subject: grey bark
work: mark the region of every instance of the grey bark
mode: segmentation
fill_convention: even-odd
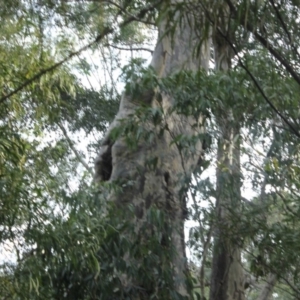
[[[244,290],[243,269],[241,263],[241,255],[239,247],[237,244],[238,236],[235,236],[234,228],[239,226],[232,221],[235,219],[233,213],[238,215],[238,210],[240,198],[240,192],[239,147],[238,142],[234,143],[234,139],[239,133],[239,128],[235,126],[227,119],[223,122],[222,130],[223,139],[219,141],[218,152],[217,187],[216,191],[217,195],[217,201],[216,205],[217,213],[217,220],[216,229],[214,235],[214,245],[211,282],[210,300],[230,300],[235,299],[240,300],[244,300]]]
[[[235,235],[238,231],[233,232],[235,228],[239,225],[235,223],[233,215],[238,215],[238,208],[240,204],[241,196],[240,190],[241,186],[240,177],[241,177],[240,164],[240,149],[239,140],[240,130],[238,121],[231,108],[227,108],[226,111],[221,110],[215,113],[220,132],[220,138],[218,144],[218,149],[217,158],[218,162],[216,174],[217,179],[216,194],[216,205],[217,223],[215,227],[211,282],[210,295],[210,300],[244,300],[244,279],[243,270],[241,262],[241,252],[237,243],[238,239]],[[227,42],[220,33],[220,29],[225,33],[230,40],[230,33],[228,29],[228,18],[228,7],[224,6],[218,17],[219,19],[218,27],[213,33],[215,60],[215,67],[217,71],[226,72],[231,68],[231,60],[233,56],[233,52]]]
[[[267,280],[267,281],[263,287],[259,296],[257,299],[258,300],[270,300],[272,295],[273,290],[277,280],[277,276],[273,274],[269,274]]]
[[[190,177],[202,153],[202,147],[200,139],[193,152],[183,152],[171,141],[178,135],[192,136],[203,132],[203,120],[170,113],[174,102],[170,95],[162,94],[162,99],[158,102],[154,96],[150,99],[135,99],[124,93],[117,116],[105,136],[95,168],[96,181],[118,182],[119,180],[130,182],[130,186],[124,186],[122,194],[110,193],[109,200],[121,205],[133,205],[136,213],[135,226],[137,235],[146,219],[147,210],[154,206],[164,211],[169,217],[167,222],[172,229],[171,236],[167,237],[170,241],[177,254],[173,260],[175,289],[180,295],[188,297],[188,292],[185,282],[186,264],[184,234],[184,217],[185,211],[181,180],[184,175]],[[166,22],[161,24],[159,28],[159,40],[155,49],[151,64],[158,76],[165,77],[182,69],[196,71],[200,68],[207,69],[209,61],[209,45],[204,45],[200,58],[194,58],[193,53],[193,47],[198,40],[193,32],[192,23],[185,20],[181,27],[177,27],[172,37],[164,35],[166,27]],[[125,121],[136,117],[135,112],[138,107],[138,103],[146,103],[152,107],[161,107],[165,113],[160,128],[150,123],[142,124],[145,130],[152,130],[155,134],[155,138],[151,141],[139,141],[137,147],[130,148],[123,137],[113,141],[110,135],[111,131]],[[139,281],[131,282],[131,278],[126,277],[122,279],[124,286],[139,285]],[[146,162],[154,158],[157,163],[154,169],[149,167]],[[161,128],[165,128],[163,134],[159,134]]]

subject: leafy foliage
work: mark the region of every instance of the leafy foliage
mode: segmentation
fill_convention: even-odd
[[[102,44],[91,47],[91,55],[97,53],[102,66],[97,70],[105,77],[99,89],[88,89],[81,84],[78,74],[90,75],[94,67],[83,56],[48,73],[16,92],[25,83],[36,74],[66,57],[82,40],[87,42],[96,37],[105,28],[138,13],[149,1],[132,1],[104,2],[32,1],[2,0],[0,51],[0,85],[2,93],[0,103],[0,245],[3,255],[11,251],[11,257],[1,259],[0,291],[3,299],[123,299],[137,296],[154,299],[180,299],[174,290],[170,257],[175,254],[168,240],[168,216],[156,208],[149,210],[142,236],[129,241],[126,232],[134,232],[133,223],[124,221],[132,219],[131,207],[126,211],[107,205],[105,197],[111,189],[119,190],[121,186],[102,186],[92,190],[89,162],[83,163],[85,154],[77,150],[86,136],[91,156],[95,155],[104,132],[116,113],[121,98],[116,85],[122,63],[116,49],[120,46],[129,46],[129,50],[146,43],[156,21],[163,20],[170,25],[168,34],[172,34],[180,23],[172,22],[175,15],[187,11],[203,11],[206,22],[197,17],[195,29],[200,28],[208,36],[210,29],[218,30],[218,21],[224,11],[224,1],[187,1],[169,6],[167,1],[160,11],[153,10],[143,18],[142,22],[134,22],[106,37]],[[262,284],[269,273],[277,275],[277,283],[274,291],[283,299],[299,299],[299,202],[299,83],[298,79],[299,42],[295,37],[299,31],[299,7],[296,1],[244,1],[229,7],[231,15],[233,63],[232,69],[225,74],[211,70],[207,73],[180,70],[165,79],[158,78],[153,69],[144,67],[146,61],[137,54],[122,71],[126,95],[130,95],[137,108],[132,118],[124,120],[112,134],[112,138],[124,137],[131,148],[137,147],[140,142],[151,142],[155,136],[150,123],[159,128],[162,135],[168,129],[164,121],[165,114],[176,113],[198,119],[201,115],[206,121],[207,132],[191,138],[182,135],[174,137],[172,142],[182,150],[191,151],[198,139],[209,144],[207,154],[193,180],[183,184],[189,187],[190,199],[190,219],[197,223],[190,231],[189,244],[196,259],[194,275],[202,288],[194,290],[203,298],[207,293],[208,287],[203,288],[210,276],[212,253],[212,233],[218,222],[215,209],[216,185],[212,169],[216,168],[217,144],[222,135],[216,120],[232,111],[232,115],[242,129],[241,139],[242,163],[241,181],[246,192],[237,211],[233,205],[229,207],[231,222],[227,229],[228,238],[243,249],[245,271]],[[149,105],[154,96],[159,104],[164,93],[172,96],[174,106],[168,111]],[[126,276],[139,279],[144,284],[124,290],[123,281]],[[257,299],[259,292],[258,286],[252,286],[247,295],[247,299]],[[203,40],[199,40],[194,52],[199,54]],[[157,160],[147,162],[156,168]],[[5,98],[12,91],[12,97]]]

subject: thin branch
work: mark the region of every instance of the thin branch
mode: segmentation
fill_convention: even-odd
[[[258,34],[248,23],[247,28],[251,33],[253,33],[257,40],[274,56],[286,69],[299,85],[300,85],[300,78],[296,71],[295,72],[293,68],[289,63],[289,62],[282,57],[280,53],[279,53],[271,46],[269,41],[264,38],[259,34]]]
[[[300,134],[297,130],[288,120],[275,106],[269,99],[266,95],[264,91],[250,70],[246,67],[241,58],[236,48],[235,47],[225,34],[223,34],[222,30],[219,29],[221,28],[217,28],[218,31],[227,42],[233,50],[241,67],[244,69],[251,79],[263,97],[272,109],[288,126],[295,135],[299,138],[300,138]],[[300,83],[300,77],[299,79],[299,85]]]
[[[72,52],[66,57],[60,61],[45,69],[43,69],[38,73],[29,79],[27,80],[18,87],[12,91],[0,98],[0,103],[4,102],[7,99],[12,96],[16,94],[35,81],[47,73],[53,71],[65,63],[70,60],[75,56],[79,55],[82,52],[88,49],[93,45],[97,43],[102,40],[103,37],[115,31],[111,28],[108,28],[108,27],[103,30],[101,34],[96,37],[93,41],[82,47],[76,51]]]
[[[289,280],[282,276],[282,275],[278,269],[278,268],[266,263],[267,262],[262,261],[259,263],[261,263],[263,267],[269,270],[269,272],[277,277],[277,281],[284,281],[292,291],[291,292],[288,288],[284,288],[281,286],[277,286],[277,288],[287,293],[292,296],[299,295],[299,289],[292,283]],[[254,259],[258,258],[253,254],[253,253],[246,249],[243,250]],[[298,297],[294,299],[300,299]]]
[[[0,98],[0,103],[2,103],[10,97],[16,94],[32,83],[40,78],[44,75],[56,69],[61,66],[65,63],[70,60],[75,56],[79,55],[82,52],[90,48],[95,44],[99,43],[104,37],[112,33],[116,30],[111,27],[106,27],[93,41],[73,52],[72,52],[66,57],[60,61],[45,69],[43,69],[35,75],[23,83],[18,87],[12,91],[5,95]],[[132,15],[122,22],[119,27],[122,28],[134,21],[136,21],[145,16],[146,13],[155,9],[163,1],[161,0],[154,2],[154,4],[148,6],[140,10],[140,12],[135,16]]]
[[[73,142],[69,137],[66,130],[61,123],[57,123],[58,127],[60,128],[68,143],[71,149],[75,155],[78,161],[81,163],[91,176],[94,176],[94,172],[93,171],[84,160],[78,152],[75,147]]]
[[[114,82],[114,77],[112,73],[112,62],[108,63],[107,60],[104,50],[104,48],[99,45],[98,46],[98,47],[102,55],[104,65],[109,77],[110,77],[111,83],[111,84],[115,90],[116,92],[116,84]]]
[[[300,297],[298,296],[300,292],[299,288],[292,283],[287,279],[284,277],[280,277],[280,279],[281,279],[296,293],[293,296],[297,295],[297,298],[294,299],[300,299]],[[278,277],[281,275],[277,273]],[[292,295],[290,292],[288,293]]]
[[[141,17],[135,16],[131,14],[127,11],[120,5],[112,1],[109,0],[105,1],[105,2],[115,6],[116,7],[121,11],[119,12],[122,12],[127,15],[131,18],[135,18],[134,19],[133,21],[137,21],[145,24],[155,26],[156,24],[147,20],[142,20]]]
[[[264,92],[264,91],[254,76],[248,68],[244,64],[236,48],[226,35],[222,31],[217,25],[216,28],[218,32],[227,42],[234,52],[240,65],[246,72],[249,76],[263,97],[272,109],[288,126],[295,135],[300,139],[300,133],[274,105],[269,99]],[[249,31],[253,33],[256,38],[268,49],[270,53],[282,63],[294,78],[300,85],[300,78],[294,71],[290,65],[270,46],[268,41],[267,41],[256,32],[247,21],[246,27]],[[201,5],[205,12],[208,19],[212,25],[216,25],[214,20],[211,17],[209,11],[205,5],[201,4]],[[225,0],[231,9],[232,13],[236,14],[236,10],[234,4],[229,0]],[[243,26],[246,25],[241,22],[239,23]]]
[[[287,35],[288,37],[289,43],[290,41],[291,46],[297,55],[299,56],[299,53],[297,47],[294,45],[292,36],[291,35],[286,25],[286,24],[283,20],[279,11],[278,7],[275,5],[274,0],[270,0],[271,3],[281,24],[283,29]]]
[[[287,60],[283,58],[281,54],[275,49],[272,47],[270,42],[258,33],[254,26],[247,21],[246,23],[241,20],[247,20],[247,18],[239,17],[235,7],[231,0],[225,0],[228,5],[230,8],[232,13],[236,16],[239,21],[240,25],[244,27],[255,36],[256,39],[274,56],[286,69],[295,80],[300,86],[300,77]]]
[[[286,212],[290,213],[293,217],[297,217],[299,216],[298,213],[294,212],[290,207],[287,202],[286,198],[282,195],[280,191],[278,191],[278,190],[275,186],[275,191],[278,196],[282,199]]]
[[[234,46],[231,43],[231,46],[234,50],[238,57],[239,64],[241,65],[241,66],[246,72],[252,80],[255,85],[256,86],[263,97],[272,109],[288,126],[295,135],[299,138],[300,138],[300,134],[298,131],[288,120],[275,106],[269,99],[264,92],[262,88],[254,76],[249,69],[245,66],[240,57],[237,53]]]
[[[116,46],[108,43],[104,45],[104,46],[108,46],[119,50],[132,51],[132,50],[135,51],[146,51],[151,53],[152,54],[153,54],[153,50],[149,49],[150,48],[139,47],[125,48],[117,46]]]

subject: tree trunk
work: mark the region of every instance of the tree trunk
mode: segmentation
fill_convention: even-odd
[[[218,150],[217,188],[216,190],[217,198],[216,208],[217,212],[217,222],[214,237],[214,246],[213,255],[212,272],[210,296],[210,300],[244,300],[243,270],[241,263],[241,254],[237,244],[238,236],[236,239],[234,229],[238,226],[234,220],[234,215],[238,212],[238,208],[240,199],[240,175],[239,146],[238,141],[234,142],[235,137],[239,134],[239,128],[226,118],[223,122],[222,127],[222,140],[219,141]]]
[[[171,257],[170,265],[173,271],[173,287],[179,296],[188,297],[188,292],[186,284],[186,273],[187,269],[185,251],[184,230],[185,198],[182,194],[183,184],[182,178],[190,177],[202,153],[202,146],[199,140],[194,150],[188,153],[177,147],[176,143],[172,143],[173,139],[180,134],[191,137],[203,132],[203,120],[177,114],[170,111],[174,102],[170,95],[162,94],[159,102],[154,95],[149,101],[150,91],[146,91],[144,99],[134,99],[134,96],[123,94],[118,114],[109,129],[104,139],[96,165],[96,180],[100,181],[119,182],[123,183],[122,193],[112,192],[108,198],[121,206],[133,206],[135,213],[135,232],[134,236],[144,235],[140,240],[141,244],[151,236],[150,229],[145,238],[145,233],[140,231],[146,226],[151,229],[147,215],[150,209],[154,207],[163,211],[165,215],[164,224],[169,230],[167,235],[163,231],[161,242],[162,252],[167,246],[170,251],[175,250],[176,255]],[[177,26],[172,36],[164,35],[167,24],[163,21],[159,28],[159,39],[153,55],[151,65],[159,77],[164,77],[181,70],[189,70],[196,71],[200,68],[208,68],[210,49],[209,45],[203,46],[201,57],[196,59],[193,55],[194,42],[200,40],[193,34],[192,16],[186,16],[181,27]],[[120,137],[114,140],[110,137],[113,129],[135,118],[138,107],[138,103],[145,104],[153,108],[160,107],[164,114],[160,125],[156,126],[149,121],[139,125],[145,130],[152,131],[155,137],[151,141],[139,140],[136,147],[129,147],[125,137]],[[126,275],[122,279],[124,287],[137,286],[144,289],[145,283]],[[157,292],[160,287],[158,283],[153,283],[149,290],[133,299],[146,299]],[[132,259],[128,254],[128,263]],[[151,166],[150,161],[156,162]],[[163,265],[163,261],[157,263]]]
[[[269,274],[267,280],[267,281],[263,287],[262,286],[261,292],[257,300],[267,300],[271,299],[272,293],[277,280],[277,276],[273,274]]]
[[[219,128],[221,137],[218,142],[217,167],[216,178],[217,176],[216,197],[216,202],[217,222],[214,234],[214,243],[211,282],[210,296],[210,300],[244,300],[244,296],[243,271],[241,263],[241,253],[237,242],[239,238],[235,236],[234,229],[239,225],[235,224],[234,218],[238,213],[238,209],[241,197],[241,184],[240,179],[241,175],[240,166],[240,147],[239,143],[240,127],[236,116],[231,108],[227,108],[227,112],[222,109],[216,113],[216,118]],[[231,67],[232,51],[226,39],[231,39],[231,34],[227,27],[228,21],[228,10],[225,6],[219,17],[219,23],[213,34],[215,59],[215,67],[217,71],[224,72],[228,72]]]

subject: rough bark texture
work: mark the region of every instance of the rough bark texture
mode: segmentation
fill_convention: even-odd
[[[153,206],[163,210],[168,216],[168,226],[172,229],[171,236],[167,237],[177,254],[171,263],[174,268],[174,276],[175,287],[178,293],[183,296],[188,296],[185,280],[186,264],[184,234],[185,199],[181,192],[183,186],[180,182],[183,176],[190,176],[194,169],[202,153],[202,146],[199,140],[193,152],[181,151],[172,141],[179,133],[188,136],[192,136],[203,132],[203,120],[184,116],[169,112],[173,105],[173,98],[169,95],[163,94],[161,101],[157,101],[154,96],[149,103],[146,99],[134,99],[124,93],[116,119],[110,127],[101,147],[100,154],[96,162],[96,180],[114,182],[130,182],[130,185],[123,185],[123,190],[121,194],[111,192],[110,200],[122,205],[132,204],[136,211],[135,225],[137,234],[145,221],[147,210]],[[200,68],[207,68],[209,60],[209,46],[203,48],[201,59],[193,58],[193,44],[195,43],[193,30],[190,26],[191,22],[184,21],[182,27],[177,27],[173,36],[163,36],[166,24],[161,24],[159,30],[159,40],[153,55],[151,65],[160,78],[183,69],[196,71]],[[162,107],[164,112],[164,117],[160,126],[154,126],[151,122],[143,124],[145,130],[150,130],[156,134],[151,142],[140,140],[137,147],[130,148],[123,137],[113,141],[109,133],[127,119],[134,118],[138,103],[147,102],[152,107]],[[156,161],[156,168],[151,168],[147,163],[152,159]],[[124,285],[133,284],[128,277],[124,281]],[[135,280],[134,285],[140,285]],[[165,129],[161,134],[161,128]]]
[[[238,238],[234,238],[234,228],[238,226],[232,219],[232,212],[237,215],[241,197],[240,166],[240,150],[239,139],[240,131],[238,121],[232,110],[228,109],[227,111],[221,111],[215,114],[221,135],[218,145],[218,157],[216,197],[217,222],[214,237],[214,244],[212,268],[210,295],[210,300],[245,300],[244,289],[243,270],[241,262],[241,253],[237,244]],[[219,27],[213,34],[216,71],[227,72],[231,67],[232,51],[226,40],[231,38],[230,33],[227,29],[228,19],[227,13],[228,9],[225,7],[220,13]]]

